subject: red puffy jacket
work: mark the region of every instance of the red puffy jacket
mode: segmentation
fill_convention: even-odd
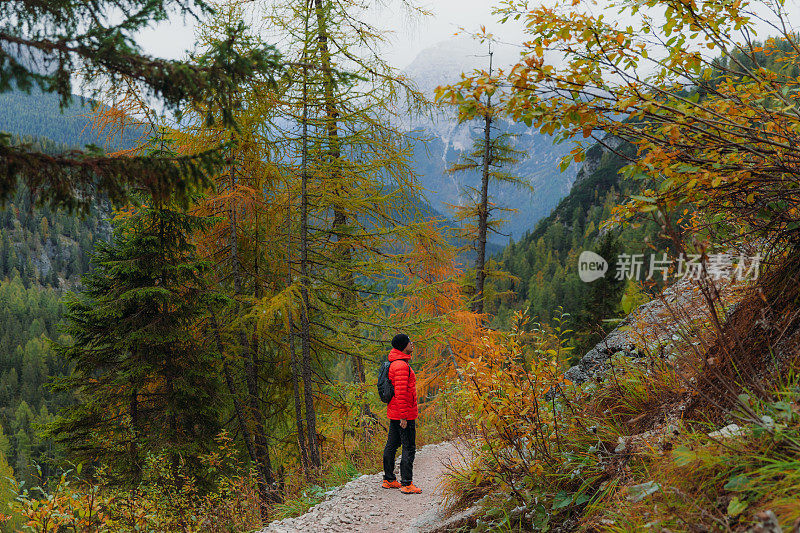
[[[388,418],[392,420],[415,420],[418,416],[416,382],[415,374],[408,364],[411,355],[392,348],[387,359],[391,362],[388,375],[394,387],[394,395],[388,404],[387,409]]]

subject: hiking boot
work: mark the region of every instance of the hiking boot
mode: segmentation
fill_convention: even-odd
[[[394,488],[400,488],[401,486],[400,482],[396,480],[393,481],[383,480],[382,487],[387,489]]]
[[[416,487],[412,482],[411,484],[402,486],[400,489],[401,492],[405,494],[418,494],[422,492],[420,488]]]

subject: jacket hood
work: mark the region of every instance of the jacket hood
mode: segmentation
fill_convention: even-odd
[[[403,359],[407,361],[411,359],[411,354],[407,354],[399,350],[392,348],[388,356],[388,360],[391,362],[398,360]]]

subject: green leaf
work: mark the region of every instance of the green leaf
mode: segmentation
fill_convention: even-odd
[[[738,497],[734,497],[729,503],[727,509],[727,514],[732,517],[735,517],[741,514],[749,505],[745,502],[741,502]]]
[[[788,419],[792,419],[793,412],[792,407],[790,403],[785,401],[780,401],[772,404],[772,406],[775,410],[779,412],[781,417]]]
[[[574,502],[576,506],[581,505],[591,500],[591,496],[590,496],[586,494],[581,494],[576,497]]]
[[[730,491],[738,492],[747,490],[749,482],[748,476],[741,474],[731,477],[725,485],[723,489]]]
[[[749,405],[750,396],[747,394],[740,394],[736,397],[739,399],[741,403]]]
[[[635,503],[641,501],[646,497],[660,490],[659,484],[653,481],[648,481],[648,482],[628,487],[628,492],[627,499],[631,502]]]
[[[560,509],[566,507],[572,503],[572,494],[562,491],[555,495],[552,510]]]
[[[674,178],[669,178],[660,184],[659,189],[660,191],[664,191],[666,190],[674,184]]]
[[[700,169],[696,166],[691,165],[683,163],[680,164],[675,166],[675,170],[679,172],[686,173],[694,173],[699,171]]]
[[[630,198],[636,200],[643,202],[651,203],[655,203],[655,198],[637,195],[631,195]]]

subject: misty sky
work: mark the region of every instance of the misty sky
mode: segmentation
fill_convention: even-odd
[[[409,21],[397,7],[397,2],[386,2],[390,6],[374,14],[375,20],[371,22],[377,26],[394,32],[391,45],[385,51],[385,56],[394,67],[403,68],[411,62],[420,51],[432,45],[450,38],[462,27],[471,32],[477,31],[481,24],[485,24],[488,30],[494,32],[499,40],[511,43],[520,43],[523,33],[513,24],[499,25],[491,14],[492,7],[496,3],[489,0],[437,0],[420,2],[421,7],[433,12],[433,16],[416,21]],[[142,33],[139,41],[148,53],[163,57],[180,58],[185,50],[192,46],[194,34],[194,21],[184,21],[177,14],[172,21]]]
[[[498,41],[496,59],[506,58],[505,64],[511,64],[521,48],[519,44],[526,39],[519,22],[511,21],[506,24],[499,24],[491,10],[501,0],[417,0],[418,5],[432,12],[432,16],[410,21],[399,7],[401,0],[377,0],[374,4],[383,4],[367,16],[367,21],[379,28],[392,32],[391,42],[384,51],[384,56],[392,66],[403,70],[423,50],[437,43],[450,39],[462,28],[469,32],[477,32],[483,23]],[[171,21],[142,33],[139,40],[147,52],[161,57],[179,58],[193,45],[195,26],[193,20],[186,21],[177,14]],[[788,22],[796,27],[800,17],[800,0],[786,0],[784,7],[788,12]],[[763,39],[778,32],[764,23],[756,21],[758,38]],[[766,3],[755,1],[751,4],[759,11],[766,11]],[[620,15],[615,12],[607,14],[619,19]],[[715,54],[704,49],[705,54]]]

